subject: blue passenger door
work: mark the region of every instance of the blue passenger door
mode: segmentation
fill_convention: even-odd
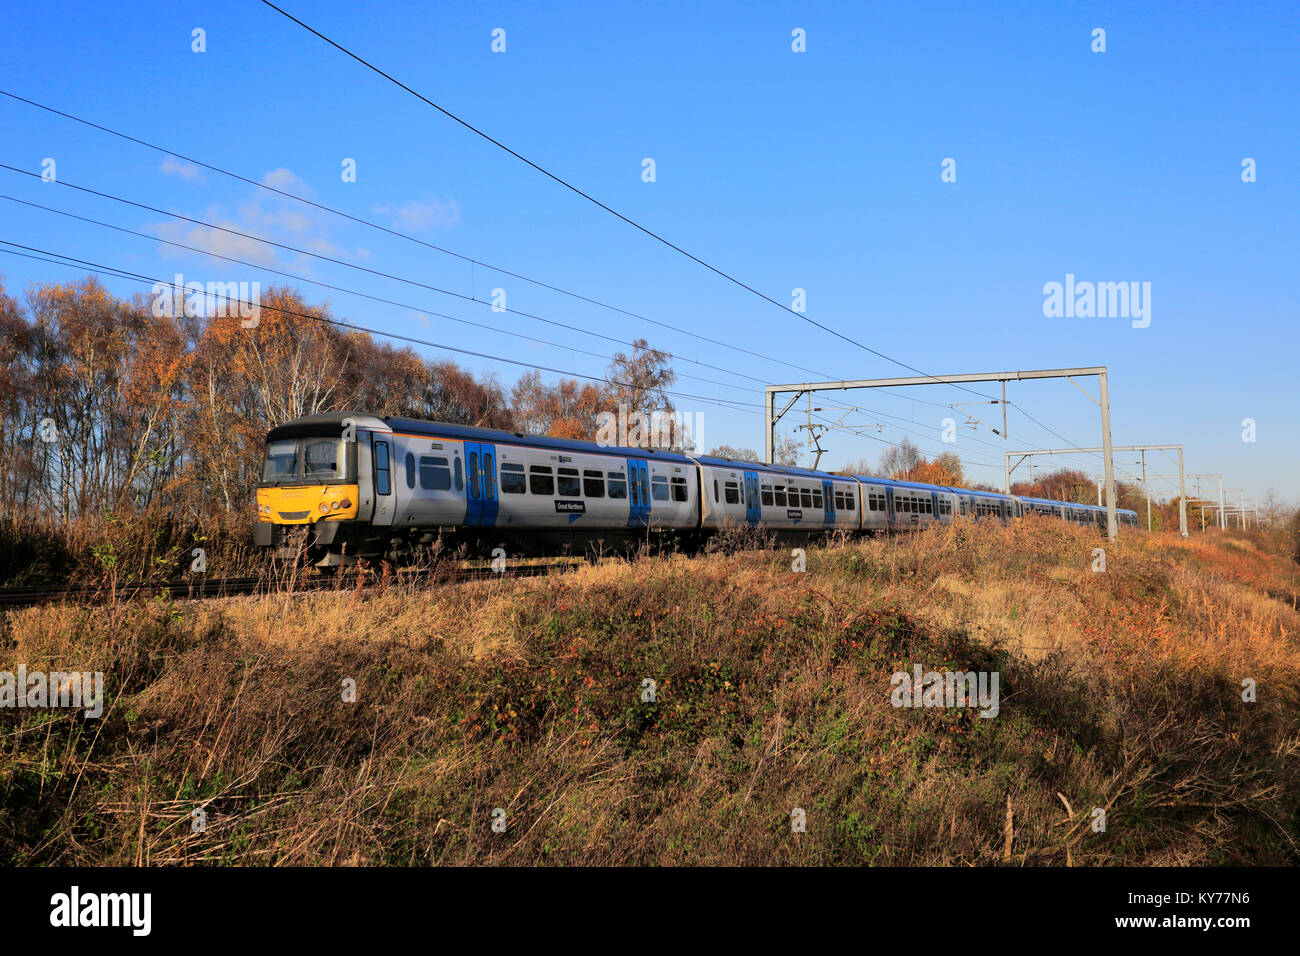
[[[495,524],[498,508],[495,448],[493,444],[466,441],[464,445],[467,461],[467,507],[465,523],[470,526],[491,526]]]
[[[827,527],[834,525],[836,514],[833,483],[829,480],[822,480],[825,513],[824,522]]]
[[[761,503],[759,495],[759,479],[756,471],[744,471],[746,518],[747,522],[751,527],[757,525],[761,518]]]
[[[648,466],[645,461],[627,458],[630,508],[629,527],[648,527],[651,507]]]

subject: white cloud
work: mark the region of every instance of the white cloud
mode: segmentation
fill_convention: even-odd
[[[235,217],[223,216],[221,207],[213,205],[201,218],[223,228],[300,248],[307,252],[342,260],[370,258],[370,251],[360,247],[350,251],[335,244],[326,236],[332,217],[323,211],[302,205],[288,198],[258,190],[235,205]],[[263,266],[288,268],[305,275],[311,275],[314,260],[311,256],[276,247],[264,242],[205,226],[179,222],[162,222],[154,227],[162,239],[187,245],[206,253],[240,259]],[[279,168],[264,174],[262,184],[299,196],[308,197],[314,193],[311,187],[287,168]],[[164,245],[159,252],[166,257],[181,257],[189,252]],[[177,168],[175,174],[185,177]]]
[[[459,222],[461,215],[461,206],[454,198],[448,197],[441,199],[434,197],[427,197],[420,200],[411,200],[396,206],[392,204],[381,204],[373,207],[374,212],[390,216],[394,227],[412,230],[427,230],[437,226],[451,226]]]
[[[198,166],[190,163],[185,163],[171,156],[167,156],[160,165],[160,171],[166,175],[174,176],[186,182],[195,183],[201,183],[206,181],[206,177]]]

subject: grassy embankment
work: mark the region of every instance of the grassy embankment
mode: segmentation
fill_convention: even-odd
[[[1014,527],[968,526],[809,551],[806,574],[791,573],[787,551],[611,563],[555,577],[466,584],[412,594],[398,587],[175,604],[167,600],[10,610],[0,633],[0,669],[101,670],[107,674],[106,716],[95,722],[60,711],[0,710],[0,862],[88,864],[974,864],[1175,865],[1300,863],[1300,567],[1255,536],[1166,537],[1131,534],[1107,552],[1107,572],[1092,572],[1093,531],[1032,519]],[[984,720],[970,710],[893,708],[889,677],[914,666],[1000,672],[1000,715]],[[806,811],[807,832],[791,833],[791,810]],[[1107,809],[1105,833],[1090,829],[1094,807]],[[208,813],[205,833],[191,832],[195,807]],[[1242,679],[1256,681],[1258,700],[1242,702]],[[656,681],[656,702],[642,702],[643,678]],[[356,680],[356,703],[341,700],[344,679]],[[505,810],[505,833],[492,831],[494,807]]]

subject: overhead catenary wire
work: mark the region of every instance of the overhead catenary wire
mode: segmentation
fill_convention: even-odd
[[[751,294],[842,340],[884,360],[941,384],[946,384],[987,400],[992,397],[957,383],[952,383],[869,346],[779,301],[618,211],[566,179],[552,172],[396,78],[373,63],[322,33],[269,0],[261,0],[264,4],[363,66],[377,74],[466,129],[558,184],[642,233]],[[1041,427],[1048,428],[1020,407],[1021,412]],[[1048,430],[1075,448],[1082,448],[1052,430]]]
[[[257,235],[163,209],[100,190],[60,179],[57,184],[73,190],[193,224],[305,256],[424,289],[448,295],[455,298],[491,308],[498,308],[480,299],[400,276],[356,264]],[[289,274],[263,266],[258,266],[247,262],[145,234],[89,217],[85,217],[15,197],[5,196],[9,200],[100,226],[147,238],[202,254],[283,275]],[[500,311],[575,331],[626,346],[632,346],[629,342],[516,309],[500,307]],[[472,325],[481,325],[468,320],[463,320],[404,303],[399,303],[299,276],[294,278],[404,307]],[[681,361],[727,372],[758,382],[762,379],[682,357]],[[0,162],[0,168],[32,178],[40,178],[38,174]],[[585,351],[547,341],[546,343],[574,351]],[[714,384],[728,385],[714,380],[704,379]],[[670,353],[663,353],[672,358],[680,358]],[[898,418],[884,413],[878,413],[886,417]],[[585,352],[590,356],[596,353]]]
[[[434,349],[477,357],[531,369],[535,369],[613,386],[632,387],[630,383],[547,366],[405,335],[333,318],[278,307],[271,310],[283,314]],[[0,238],[0,245],[14,247],[0,252],[63,266],[73,265],[97,273],[176,290],[185,291],[172,281],[93,261]],[[758,404],[686,393],[664,388],[665,394],[707,403],[761,417]],[[863,435],[868,438],[893,447],[895,445],[877,436]],[[214,294],[214,298],[230,302],[235,300],[228,296]],[[992,463],[980,460],[976,463],[992,467]]]
[[[809,373],[825,375],[825,373],[817,373],[812,370],[801,367],[782,359],[778,359],[720,340],[694,333],[651,318],[595,299],[538,279],[524,275],[515,271],[474,258],[437,245],[372,221],[328,206],[260,182],[195,158],[157,145],[148,141],[94,122],[56,108],[35,101],[8,91],[0,90],[0,94],[14,100],[48,112],[78,123],[161,153],[177,157],[201,167],[221,174],[256,187],[330,213],[397,237],[403,238],[439,252],[485,268],[493,270],[501,273],[539,286],[603,308],[609,309],[671,330],[686,335],[690,335],[712,343],[766,360],[780,363]],[[826,331],[867,350],[868,351],[896,364],[906,368],[926,377],[934,379],[937,384],[947,384],[951,386],[992,401],[989,397],[975,391],[956,384],[947,382],[940,377],[931,375],[906,363],[866,346],[832,329],[817,322],[804,313],[795,310],[769,297],[719,269],[670,242],[664,238],[616,212],[566,181],[555,176],[543,168],[532,163],[525,158],[459,118],[415,92],[364,60],[325,37],[274,5],[275,4],[267,4],[310,31],[314,33],[355,59],[362,63],[431,105],[438,109],[468,128],[509,152],[513,155],[569,188],[615,215],[659,241],[669,246],[684,255],[729,280],[785,310],[800,317]],[[436,287],[395,276],[375,270],[369,270],[351,263],[318,254],[314,254],[298,248],[279,243],[260,237],[253,236],[236,230],[232,230],[209,223],[183,216],[131,201],[72,184],[64,183],[82,191],[134,205],[162,215],[172,216],[208,228],[226,231],[239,236],[257,241],[261,241],[304,255],[313,255],[318,258],[351,268],[358,268],[376,275],[396,281],[407,282],[444,294],[485,305],[490,305],[473,295],[468,296],[449,290]],[[566,328],[586,334],[590,334],[626,345],[631,345],[629,343],[583,329],[535,315],[517,310],[494,307],[499,311],[507,311],[514,314]],[[1039,427],[1049,432],[1072,447],[1079,447],[1060,433],[1041,422],[1016,403],[1007,403],[1023,414],[1031,421]],[[675,360],[688,362],[705,367],[757,381],[763,381],[756,377],[717,366],[689,359],[683,356],[675,355],[671,353],[665,353]],[[947,407],[940,403],[922,399],[912,398],[911,400],[920,402],[938,407]],[[823,399],[828,404],[832,404],[840,408],[852,408],[857,406],[850,406],[833,400]],[[12,171],[34,176],[35,174],[10,166],[5,166]],[[698,379],[727,387],[740,387],[721,383],[711,379]],[[848,430],[834,423],[827,423],[827,427],[836,428],[842,430]],[[901,420],[898,416],[890,416],[885,413],[874,412],[877,414]],[[204,250],[191,250],[204,254],[212,255],[213,254]],[[896,395],[891,392],[885,392],[896,398],[905,398],[901,395]],[[684,378],[700,378],[681,373]],[[459,320],[452,317],[442,316],[456,321],[469,321],[467,320]],[[586,354],[594,354],[575,349],[569,349]],[[991,443],[981,442],[991,447],[995,447]],[[859,431],[854,433],[863,437]],[[353,294],[366,295],[363,293],[355,293]],[[564,346],[558,346],[562,348],[569,348]],[[1096,454],[1090,452],[1084,454]],[[119,228],[110,226],[108,228]],[[437,315],[439,313],[429,313]]]
[[[705,342],[822,378],[832,377],[828,373],[815,370],[720,339],[682,328],[518,272],[509,268],[466,255],[365,218],[278,188],[178,151],[172,150],[124,132],[0,88],[0,95],[147,148],[164,155],[173,157],[281,197],[291,200],[469,263],[608,310]],[[887,390],[891,397],[945,407],[942,403],[901,395]],[[744,376],[760,382],[766,381],[753,376]]]
[[[925,377],[987,399],[991,398],[957,383],[951,383],[873,348],[782,303],[619,212],[567,180],[551,172],[394,77],[377,66],[328,37],[268,0],[261,0],[264,4],[346,55],[441,113],[466,129],[504,151],[548,178],[644,234],[742,289],[824,331],[871,354]]]
[[[138,137],[0,88],[0,95],[163,154],[174,157],[271,193],[306,205],[461,260],[567,296],[609,310],[719,346],[823,378],[830,378],[829,373],[820,372],[722,340],[699,334],[605,302],[483,260],[460,253],[370,220],[278,188],[178,151],[169,149]],[[1037,425],[1073,447],[1080,447],[1039,421],[1015,402],[1009,403]],[[951,407],[938,402],[883,390],[888,396],[944,408]],[[713,368],[760,382],[765,381],[756,377],[696,361],[701,366]],[[841,408],[854,407],[832,399],[822,400]],[[676,360],[691,361],[682,356],[670,355]],[[578,331],[607,338],[589,330]],[[551,321],[537,316],[528,316],[544,322]],[[471,296],[472,301],[483,301]],[[570,328],[562,323],[551,323]]]

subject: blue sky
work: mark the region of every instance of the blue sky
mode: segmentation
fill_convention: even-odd
[[[1300,6],[1293,4],[804,4],[410,3],[314,5],[284,0],[284,8],[559,176],[782,303],[804,288],[809,317],[930,374],[1107,364],[1116,444],[1184,443],[1188,472],[1224,472],[1230,487],[1300,499],[1295,450],[1300,181]],[[1,50],[0,87],[471,256],[781,361],[759,359],[565,297],[309,209],[0,97],[0,162],[36,172],[52,157],[61,179],[483,299],[504,287],[509,306],[723,367],[723,372],[677,362],[679,392],[753,403],[746,412],[679,397],[679,409],[704,413],[704,442],[762,449],[761,385],[811,378],[860,378],[911,374],[743,291],[601,211],[324,44],[259,2],[155,4],[128,15],[120,5],[53,2],[10,12]],[[0,169],[0,192],[435,311],[501,326],[495,334],[300,283],[304,295],[361,324],[584,374],[601,374],[608,361],[520,340],[524,334],[607,355],[619,346],[292,253],[271,250]],[[818,406],[859,405],[847,422],[888,426],[867,436],[827,433],[824,466],[870,457],[906,433],[927,451],[957,450],[974,479],[1000,483],[1003,450],[1099,444],[1096,407],[1067,381],[1011,385],[1008,396],[1058,435],[1012,409],[1007,443],[983,428],[940,441],[947,404],[976,398],[950,387],[818,396]],[[277,277],[0,201],[0,238],[160,276],[278,281]],[[1127,318],[1046,318],[1042,286],[1070,274],[1080,281],[1151,283],[1150,326],[1135,329]],[[6,289],[77,276],[77,271],[0,255]],[[461,363],[513,383],[522,368],[460,356]],[[1099,458],[1077,455],[1040,463],[1100,470]],[[106,285],[124,297],[144,287],[113,278]],[[342,182],[342,159],[356,159],[357,182]],[[206,30],[206,53],[192,52],[192,29]],[[806,30],[807,52],[791,51],[793,29]],[[493,29],[506,30],[506,53],[491,51]],[[1242,419],[1255,419],[1257,441],[1242,442]],[[944,159],[956,160],[956,183],[940,180]],[[1244,158],[1255,159],[1257,182],[1242,182]],[[656,160],[656,182],[641,181],[645,157]],[[1092,52],[1094,28],[1106,30],[1106,52]]]

